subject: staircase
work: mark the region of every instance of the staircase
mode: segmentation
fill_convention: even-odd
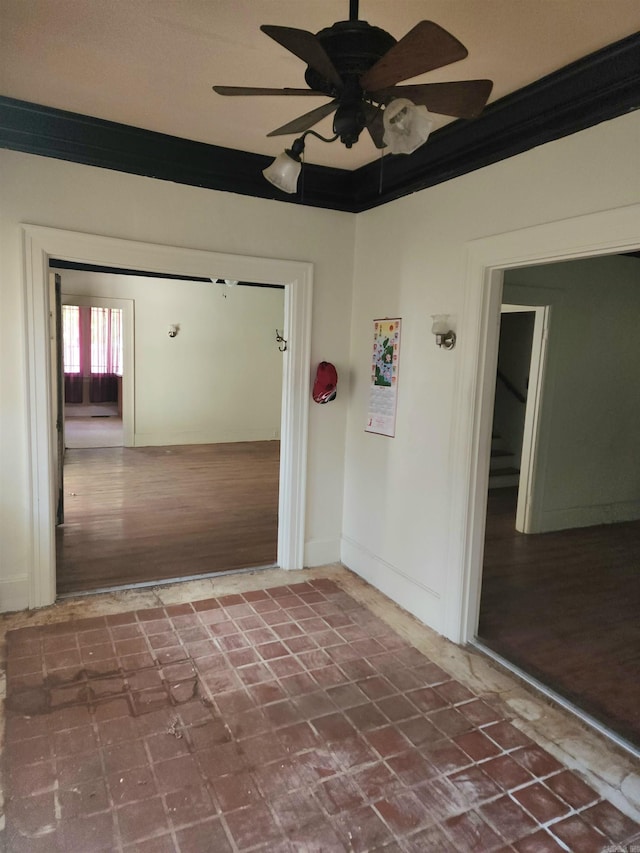
[[[489,480],[489,489],[504,488],[517,486],[519,482],[520,470],[515,464],[516,457],[505,445],[503,438],[499,434],[493,433],[492,439]]]

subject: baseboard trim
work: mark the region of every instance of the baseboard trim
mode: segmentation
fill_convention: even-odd
[[[628,501],[592,506],[580,506],[557,510],[543,511],[540,516],[540,529],[535,532],[547,532],[567,529],[597,526],[607,524],[623,523],[640,519],[640,501]]]
[[[406,573],[401,569],[376,555],[359,543],[349,537],[343,536],[341,542],[341,561],[346,567],[360,576],[392,600],[432,629],[441,632],[442,614],[442,605],[439,593]]]

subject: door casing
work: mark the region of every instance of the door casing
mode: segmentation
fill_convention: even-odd
[[[443,633],[456,643],[473,642],[478,628],[494,395],[504,270],[515,268],[602,255],[637,251],[640,246],[640,203],[628,206],[530,227],[468,242],[463,309],[458,326],[457,349],[460,366],[456,378],[454,421],[452,425],[451,479],[452,483],[449,518],[448,569],[444,594]]]
[[[311,263],[226,254],[151,244],[26,224],[21,226],[23,240],[26,300],[27,379],[29,404],[31,547],[29,582],[29,607],[38,607],[53,603],[56,595],[55,568],[55,523],[56,489],[54,431],[51,401],[52,371],[50,332],[49,259],[53,258],[95,265],[199,277],[217,277],[285,286],[284,325],[283,337],[288,341],[287,351],[283,355],[283,388],[281,418],[281,443],[278,544],[278,565],[285,570],[303,568],[305,525],[309,375],[313,270]]]

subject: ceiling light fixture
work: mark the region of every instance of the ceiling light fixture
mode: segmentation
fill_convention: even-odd
[[[290,149],[286,149],[279,155],[273,161],[262,173],[267,180],[282,191],[291,194],[295,193],[302,167],[302,156],[304,152],[306,136],[311,135],[327,143],[333,142],[339,138],[337,134],[333,137],[327,139],[314,131],[309,130],[294,141]]]
[[[434,126],[434,122],[425,105],[416,106],[409,100],[405,98],[399,98],[390,102],[385,109],[383,115],[384,136],[383,140],[392,154],[410,154],[426,142]]]
[[[312,130],[308,130],[301,136],[295,140],[290,149],[284,149],[263,172],[264,177],[277,188],[289,194],[295,193],[302,168],[302,157],[305,147],[305,138],[310,134],[328,144],[339,139],[349,148],[356,142],[364,125],[363,114],[358,108],[351,111],[339,110],[334,121],[335,136],[326,138]],[[384,128],[384,143],[392,154],[410,154],[427,141],[434,123],[425,106],[415,106],[409,99],[393,99],[382,112]]]

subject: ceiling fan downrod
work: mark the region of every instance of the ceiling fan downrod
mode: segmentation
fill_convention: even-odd
[[[358,12],[359,0],[349,0],[349,21],[358,21]]]

